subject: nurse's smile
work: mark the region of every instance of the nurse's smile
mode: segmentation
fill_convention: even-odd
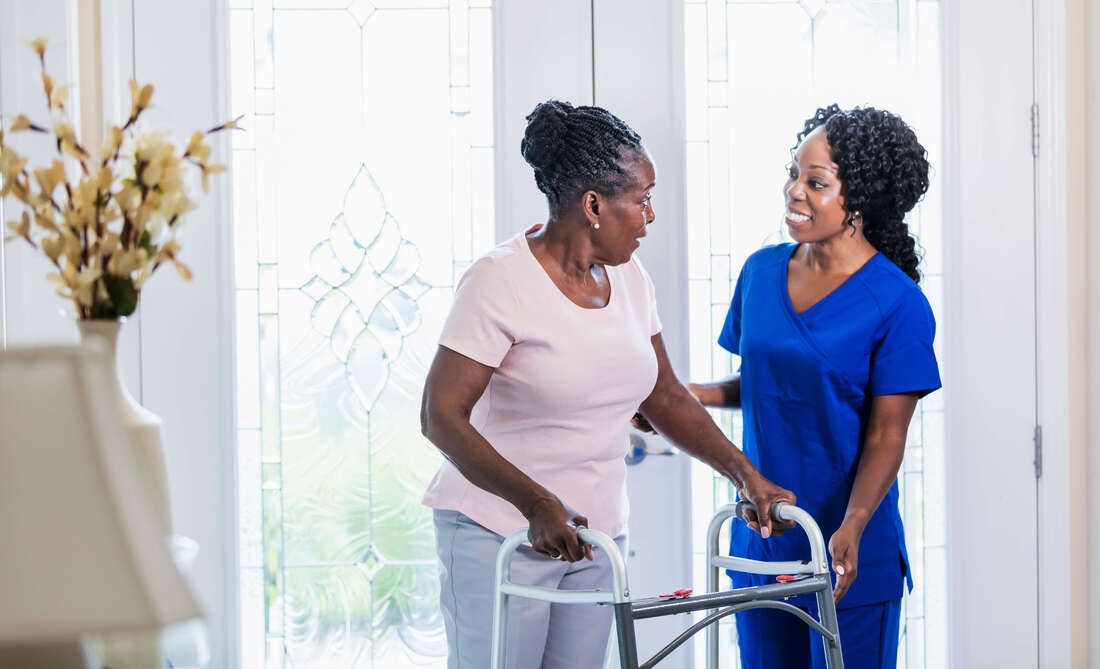
[[[786,221],[789,227],[793,230],[800,230],[809,227],[812,220],[812,216],[795,210],[792,208],[786,212]]]

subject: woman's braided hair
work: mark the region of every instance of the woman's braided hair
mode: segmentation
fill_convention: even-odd
[[[890,112],[869,107],[844,110],[834,104],[817,110],[798,135],[796,146],[816,128],[823,126],[843,183],[846,210],[851,213],[860,212],[863,222],[863,233],[870,243],[916,282],[920,281],[919,265],[920,261],[916,242],[905,221],[905,216],[922,198],[929,186],[929,164],[926,150],[919,142],[913,130],[898,116]]]
[[[537,186],[547,197],[552,217],[558,215],[562,207],[587,189],[595,190],[607,196],[617,195],[627,184],[627,174],[621,165],[631,154],[643,152],[640,136],[624,122],[603,108],[592,106],[576,106],[557,100],[548,100],[537,105],[526,118],[528,124],[521,145],[521,152],[526,162],[533,167]]]

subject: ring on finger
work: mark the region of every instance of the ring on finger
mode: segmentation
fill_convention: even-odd
[[[562,557],[560,553],[551,553],[549,556],[551,559],[558,560]]]

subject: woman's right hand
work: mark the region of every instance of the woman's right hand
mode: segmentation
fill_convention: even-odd
[[[591,546],[580,542],[577,529],[588,526],[588,519],[566,506],[556,497],[540,499],[528,512],[529,529],[528,536],[533,549],[537,552],[551,558],[574,562],[584,559],[593,559]]]

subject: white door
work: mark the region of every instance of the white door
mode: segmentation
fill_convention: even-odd
[[[1037,422],[1036,377],[1036,230],[1031,108],[1033,101],[1032,2],[945,2],[944,65],[946,163],[942,168],[946,217],[944,229],[946,296],[945,304],[947,435],[945,466],[948,563],[948,619],[951,631],[949,660],[952,667],[1030,667],[1039,665],[1038,611],[1037,500],[1034,435]],[[996,16],[996,30],[990,30],[990,16]]]

